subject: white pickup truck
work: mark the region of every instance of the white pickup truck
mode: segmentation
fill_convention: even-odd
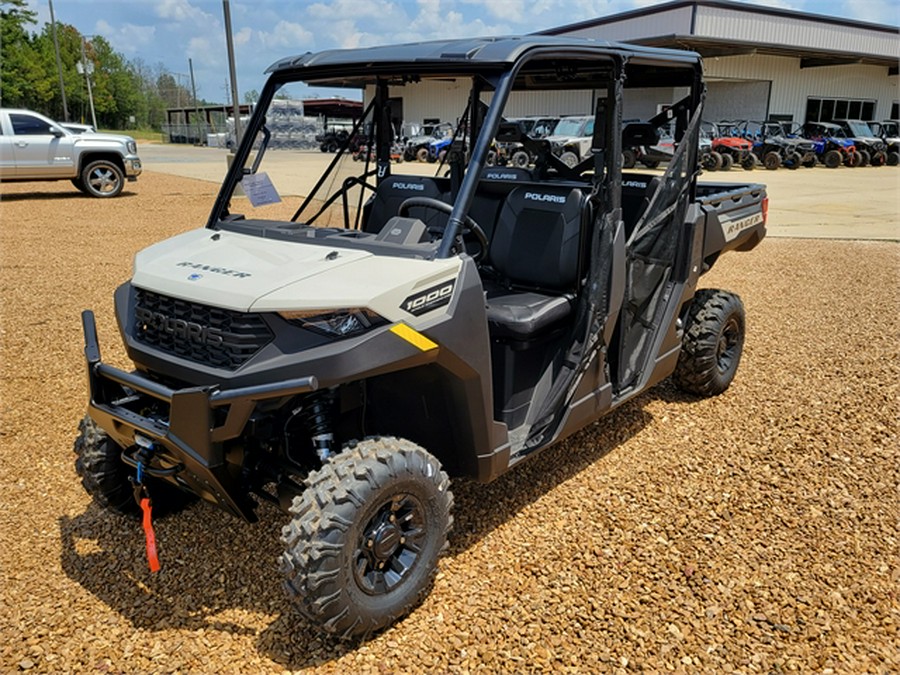
[[[87,195],[105,198],[120,195],[126,180],[135,181],[142,171],[135,141],[130,136],[94,133],[75,134],[48,118],[32,111],[16,109],[0,109],[0,182],[70,180],[74,186]]]

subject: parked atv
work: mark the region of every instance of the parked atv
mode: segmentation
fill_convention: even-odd
[[[732,123],[727,122],[713,123],[703,122],[704,127],[712,142],[711,150],[718,153],[722,158],[721,170],[726,171],[730,170],[735,164],[747,170],[753,170],[759,162],[752,152],[752,142],[737,135]]]
[[[887,155],[886,161],[889,166],[897,166],[900,162],[900,121],[896,120],[886,120],[879,123],[868,123],[872,130],[885,142]]]
[[[837,120],[835,123],[839,124],[844,133],[853,143],[860,156],[860,166],[883,166],[887,160],[887,147],[884,141],[876,135],[865,121],[859,120]]]
[[[803,127],[804,136],[809,140],[813,141],[816,154],[819,161],[828,168],[836,168],[843,165],[850,167],[858,167],[861,163],[861,158],[852,140],[847,139],[841,127],[833,123],[819,122],[806,122]]]
[[[739,295],[700,286],[700,277],[729,251],[751,251],[765,235],[767,200],[764,185],[697,184],[698,138],[704,95],[701,57],[696,53],[554,36],[526,35],[307,53],[275,63],[204,228],[186,231],[136,254],[133,277],[115,291],[116,321],[134,370],[122,370],[102,360],[93,312],[82,313],[89,397],[75,447],[77,472],[96,503],[111,511],[143,517],[151,563],[171,564],[164,537],[151,555],[152,516],[196,497],[250,522],[263,501],[283,510],[280,565],[287,593],[306,621],[339,638],[362,639],[410,613],[429,594],[453,525],[451,476],[490,482],[668,379],[694,397],[724,394],[738,372],[745,336],[745,311]],[[350,87],[366,92],[363,119],[373,123],[375,164],[346,161],[341,149],[307,197],[297,199],[296,168],[268,150],[270,105],[282,87]],[[460,119],[458,141],[435,176],[393,174],[389,101],[398,96],[439,106],[446,119]],[[574,167],[560,160],[546,139],[536,139],[503,118],[523,100],[552,94],[567,100],[594,100],[588,146]],[[656,130],[643,125],[622,133],[625,83],[667,101],[676,82],[688,95],[667,108],[678,146],[663,175],[621,174],[622,145],[652,145]],[[537,157],[533,168],[486,167],[486,156],[493,142],[520,144]],[[259,555],[258,550],[209,551],[204,577],[236,556]],[[204,522],[195,510],[184,514],[186,532]],[[546,559],[549,568],[567,561]]]

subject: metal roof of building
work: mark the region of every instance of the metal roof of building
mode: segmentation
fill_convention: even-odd
[[[892,75],[896,74],[900,57],[900,28],[896,27],[725,0],[676,0],[654,6],[549,29],[540,33],[544,35],[575,35],[624,40],[639,45],[689,49],[707,57],[761,54],[801,58],[801,68],[849,64],[864,64],[886,66]]]

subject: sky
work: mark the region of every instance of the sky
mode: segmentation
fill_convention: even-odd
[[[280,58],[305,52],[447,38],[523,34],[659,4],[661,0],[230,0],[239,96],[243,103],[246,91],[263,89],[266,68]],[[128,59],[140,58],[153,69],[160,63],[190,89],[189,58],[193,63],[198,97],[216,103],[230,99],[223,0],[54,0],[54,11],[57,21],[75,26],[84,35],[101,35]],[[900,4],[895,0],[742,0],[748,3],[897,26],[900,21]],[[38,28],[50,21],[49,0],[27,0],[38,15]]]

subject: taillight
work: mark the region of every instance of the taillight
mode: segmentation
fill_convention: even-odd
[[[767,195],[762,201],[762,207],[763,225],[766,226],[767,222],[769,199]]]

